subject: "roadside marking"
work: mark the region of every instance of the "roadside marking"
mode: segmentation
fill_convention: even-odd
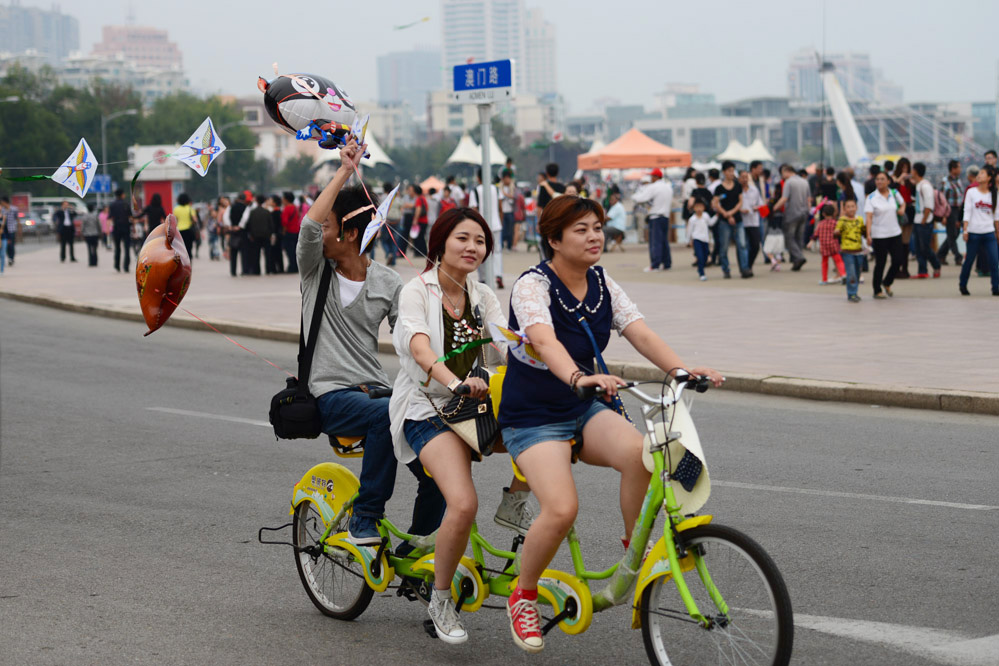
[[[795,626],[836,636],[880,645],[952,666],[999,666],[999,634],[972,639],[966,634],[935,629],[877,622],[810,615],[795,613]]]
[[[900,497],[864,494],[836,491],[763,485],[729,481],[718,481],[712,480],[712,485],[750,490],[754,490],[844,498],[921,505],[935,506],[968,510],[999,510],[999,506],[960,503]]]
[[[999,506],[969,504],[910,498],[863,494],[835,491],[752,484],[732,481],[712,480],[713,485],[749,490],[833,497],[864,500],[934,506],[966,510],[999,510]],[[197,411],[160,407],[146,407],[147,410],[193,417],[205,418],[268,428],[272,427],[269,422]]]
[[[205,418],[264,427],[271,428],[271,424],[268,422],[216,414],[194,411],[161,407],[146,407],[147,410],[179,415]]]

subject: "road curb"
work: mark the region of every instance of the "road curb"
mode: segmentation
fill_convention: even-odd
[[[999,415],[999,394],[989,393],[833,381],[760,374],[726,373],[725,390],[824,401],[865,404],[938,411],[992,415]],[[53,297],[9,292],[0,292],[2,298],[79,313],[144,323],[141,313],[128,309],[83,304],[61,300]],[[297,332],[274,327],[258,326],[232,321],[211,319],[204,320],[223,334],[284,342],[298,342]],[[609,372],[631,380],[660,380],[663,372],[649,363],[620,362],[610,361],[608,365]],[[186,329],[203,329],[205,324],[195,319],[171,318],[166,325]],[[379,353],[394,353],[394,347],[389,339],[378,342]]]

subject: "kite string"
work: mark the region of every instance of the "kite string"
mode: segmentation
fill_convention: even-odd
[[[9,170],[17,170],[56,169],[63,168],[64,165],[58,165],[56,166],[4,166],[0,167],[0,171]],[[103,166],[111,166],[131,163],[131,160],[121,160],[107,163],[98,163],[98,167]],[[226,152],[247,152],[257,150],[254,148],[247,148],[243,149],[233,148],[226,148]],[[171,157],[173,153],[160,157]]]
[[[167,296],[163,296],[167,301],[221,335],[226,339],[238,347],[256,356],[270,365],[275,368],[294,378],[295,375],[250,349],[224,333],[210,323],[194,313],[178,304]],[[156,289],[157,294],[161,291]]]

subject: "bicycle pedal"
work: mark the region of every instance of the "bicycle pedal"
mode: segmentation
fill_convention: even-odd
[[[428,619],[423,622],[424,629],[431,638],[437,639],[438,637],[433,621]]]

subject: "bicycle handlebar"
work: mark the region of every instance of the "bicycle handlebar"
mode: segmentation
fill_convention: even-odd
[[[712,386],[709,377],[677,373],[676,380],[679,385],[684,388],[692,388],[699,393],[704,393]],[[597,396],[606,394],[601,387],[587,387],[577,387],[575,390],[576,395],[581,399],[585,400]],[[632,389],[638,385],[634,382],[629,382],[618,388],[622,389]]]

